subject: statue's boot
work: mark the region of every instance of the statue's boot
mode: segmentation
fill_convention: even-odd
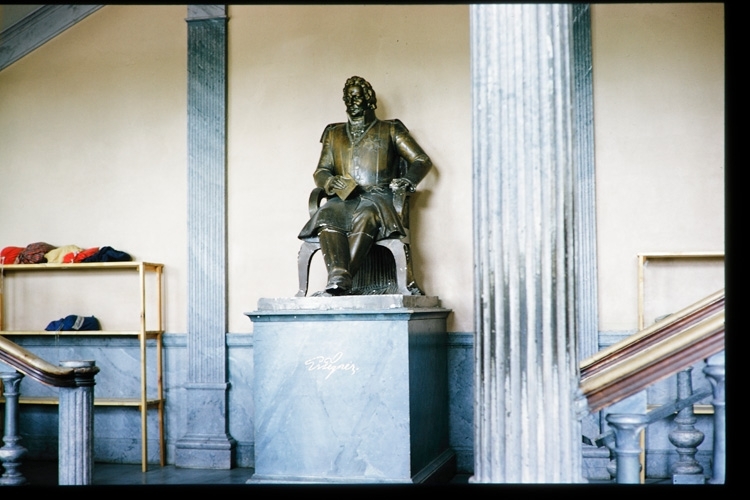
[[[328,274],[328,282],[325,288],[326,292],[332,295],[343,295],[349,293],[352,287],[352,277],[349,271],[350,261],[349,246],[349,242],[346,235],[341,232],[329,229],[323,229],[319,234],[321,249]]]
[[[350,260],[349,271],[352,276],[355,275],[361,266],[364,259],[375,241],[375,236],[364,232],[358,232],[349,234]]]
[[[350,263],[348,268],[352,277],[356,274],[374,242],[378,231],[378,218],[377,211],[374,206],[370,206],[361,210],[353,220],[352,231],[349,235]]]

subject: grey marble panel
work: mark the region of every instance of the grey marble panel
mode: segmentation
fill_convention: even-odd
[[[440,309],[426,309],[424,317],[396,309],[362,314],[357,312],[332,315],[324,311],[289,316],[282,311],[248,313],[255,323],[254,333],[255,467],[253,481],[290,482],[407,482],[448,449],[446,340],[445,319],[449,311]]]
[[[187,19],[188,21],[208,19],[226,18],[226,5],[198,5],[192,4],[188,6],[188,14]]]
[[[187,334],[164,334],[164,392],[166,400],[165,405],[165,425],[167,437],[166,452],[166,459],[168,464],[175,464],[175,441],[185,434],[187,427],[187,418],[185,388],[188,378]]]
[[[227,338],[228,354],[228,375],[230,386],[228,393],[229,407],[228,417],[230,434],[237,442],[235,461],[238,467],[254,467],[254,423],[253,387],[252,383],[254,370],[253,343],[253,334],[228,334]]]
[[[141,447],[140,415],[136,408],[108,407],[97,406],[94,413],[94,460],[98,462],[140,464],[141,460]],[[19,431],[24,445],[28,450],[27,458],[31,460],[57,460],[59,436],[58,428],[59,422],[58,405],[33,405],[23,404],[21,408]],[[155,411],[149,411],[148,446],[148,463],[155,464],[159,463],[158,446],[158,423]]]
[[[604,447],[599,447],[583,445],[583,468],[582,473],[584,478],[589,481],[608,481],[612,479],[607,468],[610,461],[610,452],[608,448]]]
[[[473,333],[448,333],[447,364],[449,446],[456,452],[458,472],[471,473],[473,469],[473,349]],[[252,333],[226,335],[228,355],[228,415],[230,434],[237,440],[236,467],[254,467],[254,425],[253,382],[254,361]],[[167,464],[175,464],[175,442],[187,432],[187,336],[183,333],[166,333],[163,338],[166,450]],[[97,376],[95,395],[105,395],[104,388],[114,385],[131,388],[138,388],[138,370],[132,369],[138,345],[134,339],[111,339],[100,337],[71,337],[59,340],[75,355],[85,351],[104,371]],[[95,459],[100,462],[140,464],[140,415],[134,408],[111,408],[97,407],[95,414]],[[31,459],[55,460],[57,456],[58,415],[56,406],[22,405],[20,430]],[[32,351],[46,350],[47,354],[58,356],[54,339],[33,337],[15,339]],[[158,464],[158,441],[156,413],[152,409],[149,413],[149,463]],[[22,395],[57,395],[57,389],[47,387],[26,377],[22,383]],[[113,374],[117,374],[118,383],[107,380]],[[149,343],[149,356],[153,354],[153,343]]]
[[[455,451],[457,460],[457,471],[461,473],[471,473],[474,467],[473,462],[474,458],[473,427],[474,421],[473,394],[474,372],[473,333],[462,333],[448,333],[448,369],[449,439],[450,447]]]
[[[136,398],[140,396],[140,348],[136,338],[116,339],[93,335],[84,337],[62,337],[58,339],[34,337],[14,337],[14,341],[49,362],[55,364],[67,360],[95,360],[101,371],[96,377],[95,395],[99,397],[114,398]],[[35,381],[29,377],[24,377],[21,390],[24,396],[40,397],[57,395],[57,389]],[[147,344],[147,368],[148,396],[156,397],[156,377],[155,342],[150,340]]]
[[[602,417],[602,421],[606,423],[605,416],[611,413],[628,414],[647,414],[647,396],[646,391],[641,391],[613,404],[601,411]],[[607,423],[603,424],[608,427]]]
[[[599,350],[601,350],[625,339],[631,335],[635,334],[637,330],[626,330],[622,331],[600,331],[598,335],[599,339]]]

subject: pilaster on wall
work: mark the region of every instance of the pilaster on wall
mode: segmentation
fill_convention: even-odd
[[[187,433],[175,446],[175,462],[178,467],[201,468],[232,468],[234,460],[235,442],[228,433],[226,348],[227,314],[226,306],[227,278],[226,260],[227,250],[226,223],[226,124],[227,24],[226,7],[222,5],[188,5],[188,294],[188,382],[186,389]]]
[[[472,482],[557,483],[582,482],[580,425],[575,404],[578,385],[575,294],[574,140],[573,136],[572,5],[471,5],[471,54],[473,90],[473,152],[475,287],[475,467]]]
[[[598,295],[595,184],[594,131],[593,114],[593,70],[591,38],[591,17],[589,4],[572,4],[572,54],[571,65],[573,76],[572,101],[573,107],[573,150],[574,194],[573,207],[575,222],[575,298],[576,322],[579,360],[592,356],[599,350],[598,319]]]

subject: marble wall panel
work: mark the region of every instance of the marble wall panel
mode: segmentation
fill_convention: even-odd
[[[94,359],[103,370],[97,377],[96,396],[107,394],[132,395],[138,391],[138,347],[136,339],[109,339],[101,337],[69,337],[59,346],[55,340],[31,337],[15,338],[16,342],[49,360],[81,358]],[[473,333],[450,333],[448,337],[448,366],[449,446],[456,451],[458,472],[470,473],[473,466]],[[237,441],[236,460],[238,468],[254,466],[253,343],[253,333],[227,334],[229,383],[229,428],[231,436]],[[185,334],[164,334],[164,375],[166,452],[167,463],[174,464],[174,443],[184,435],[186,426],[187,338]],[[109,408],[97,407],[95,415],[95,460],[105,462],[140,464],[140,415],[135,408]],[[56,406],[22,405],[20,429],[29,458],[54,460],[57,456],[58,419]],[[158,441],[156,412],[150,409],[148,424],[148,454],[150,463],[158,464]],[[45,386],[26,377],[21,386],[21,394],[28,396],[56,396],[57,389]],[[153,358],[154,345],[152,341],[148,345],[149,358]],[[153,380],[153,368],[149,366],[149,379]],[[11,370],[7,366],[0,364],[0,370]]]

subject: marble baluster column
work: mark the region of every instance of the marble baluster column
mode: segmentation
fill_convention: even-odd
[[[175,464],[180,467],[197,468],[232,468],[236,443],[228,433],[226,345],[227,320],[226,301],[227,278],[226,193],[226,142],[227,26],[226,5],[188,5],[188,294],[188,382],[186,386],[186,434],[176,443]]]
[[[614,450],[616,455],[616,480],[618,484],[639,484],[641,467],[640,458],[642,451],[640,443],[640,434],[649,422],[646,414],[629,414],[611,413],[605,418],[615,433],[616,446]]]
[[[578,384],[575,302],[573,163],[572,5],[471,5],[471,54],[473,89],[474,256],[475,268],[475,467],[472,483],[557,483],[581,482],[581,430],[575,403]]]
[[[668,433],[669,441],[676,447],[679,458],[671,467],[672,478],[674,484],[704,484],[703,468],[695,458],[698,451],[698,446],[704,441],[704,433],[695,427],[697,420],[694,414],[693,405],[691,404],[679,411],[674,420],[675,427]],[[677,373],[677,395],[678,401],[687,399],[693,395],[692,380],[692,366]]]
[[[713,449],[712,476],[707,482],[711,484],[724,484],[726,473],[726,405],[725,378],[726,374],[725,369],[725,352],[723,351],[708,358],[707,363],[703,370],[705,374],[712,386],[713,392],[713,397],[712,404],[714,408],[713,433]]]

